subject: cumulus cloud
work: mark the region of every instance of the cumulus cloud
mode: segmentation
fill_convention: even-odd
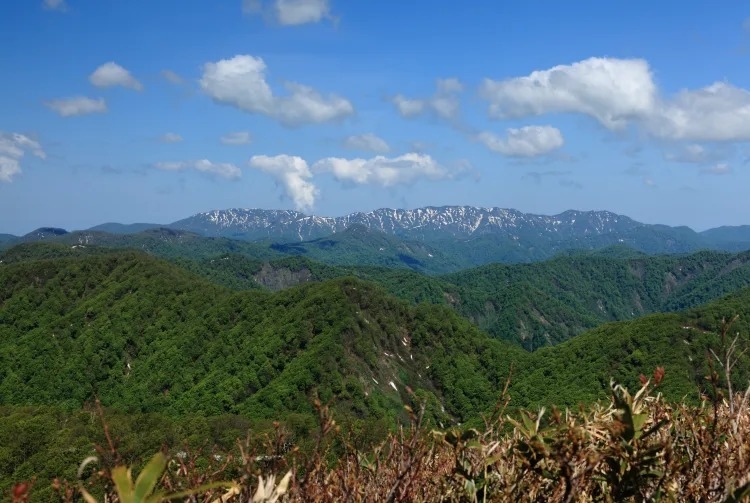
[[[657,91],[648,63],[641,59],[590,58],[570,65],[559,65],[548,70],[536,71],[527,76],[497,81],[486,78],[480,87],[480,95],[489,102],[490,117],[501,119],[514,118],[560,112],[574,112],[591,116],[608,128],[615,129],[625,126],[631,119],[650,114],[656,105]]]
[[[164,134],[159,137],[159,141],[163,143],[178,143],[183,141],[183,139],[181,135],[174,133],[169,132]]]
[[[252,137],[250,133],[246,131],[241,131],[237,132],[232,132],[225,135],[220,138],[220,143],[227,145],[243,145],[248,144],[252,141]]]
[[[672,100],[665,102],[654,111],[648,119],[647,126],[650,132],[656,136],[669,139],[695,141],[750,141],[750,92],[723,82],[718,82],[698,90],[684,90],[677,94]]]
[[[51,10],[63,12],[67,11],[68,7],[65,0],[44,0],[42,6],[47,10]]]
[[[726,163],[718,163],[712,166],[701,170],[701,174],[718,175],[726,175],[731,173],[732,171],[731,167]]]
[[[382,156],[377,156],[370,159],[350,159],[331,157],[320,160],[313,165],[312,170],[317,173],[330,173],[339,181],[358,184],[372,184],[387,187],[411,183],[419,179],[437,180],[451,178],[457,173],[440,165],[430,155],[417,153],[408,153],[397,157],[390,158]]]
[[[22,172],[21,165],[21,161],[27,152],[41,159],[46,159],[46,154],[39,143],[31,138],[25,135],[17,133],[7,133],[0,131],[0,182],[10,183],[13,178]]]
[[[250,167],[264,172],[272,176],[299,210],[308,211],[312,209],[319,194],[319,190],[313,181],[315,176],[322,174],[331,174],[335,179],[344,184],[365,185],[375,185],[385,188],[411,184],[419,180],[439,180],[455,178],[473,169],[467,161],[459,161],[448,167],[441,165],[427,154],[408,153],[397,157],[378,156],[368,159],[357,158],[353,159],[330,157],[319,160],[311,165],[302,157],[287,155],[267,156],[263,155],[253,156],[248,163]]]
[[[264,11],[277,22],[282,25],[289,26],[294,26],[312,23],[317,23],[325,19],[331,19],[330,4],[329,0],[275,0],[264,6],[264,2],[260,0],[243,0],[242,5],[242,9],[243,13],[252,15],[257,14],[262,14]]]
[[[367,151],[382,154],[390,152],[390,148],[386,141],[372,133],[367,133],[359,135],[354,135],[347,137],[344,141],[344,147],[349,149]]]
[[[138,91],[141,91],[143,88],[142,84],[132,76],[128,70],[114,62],[108,62],[98,67],[89,77],[89,80],[92,85],[102,88],[120,86]]]
[[[184,79],[174,71],[167,69],[160,71],[160,76],[165,80],[175,85],[180,85],[184,84]]]
[[[512,157],[534,157],[544,155],[560,148],[564,145],[564,139],[559,129],[551,126],[527,126],[520,128],[508,128],[506,137],[500,137],[490,132],[483,132],[478,135],[477,139],[491,150]]]
[[[274,177],[284,188],[287,194],[292,200],[298,210],[309,211],[313,207],[319,192],[311,180],[313,176],[307,162],[300,157],[296,156],[283,155],[271,156],[260,155],[252,157],[248,163],[250,167],[260,170]]]
[[[459,94],[463,91],[463,86],[459,80],[455,78],[449,78],[447,79],[438,79],[436,85],[436,91],[433,97],[422,99],[407,98],[400,94],[392,98],[391,101],[395,106],[400,115],[407,118],[414,117],[423,113],[430,112],[435,114],[439,117],[445,119],[456,119],[460,110]]]
[[[208,174],[213,175],[232,180],[241,178],[241,170],[233,164],[229,163],[216,163],[205,159],[200,160],[171,162],[160,162],[153,165],[158,169],[166,171],[182,171],[193,170]]]
[[[660,94],[647,61],[640,59],[591,58],[569,65],[561,65],[545,70],[534,71],[530,75],[502,80],[485,79],[480,88],[480,96],[489,103],[488,111],[491,118],[510,119],[554,113],[577,113],[590,116],[609,129],[616,130],[634,124],[656,138],[681,141],[750,141],[750,91],[722,82],[716,82],[700,89],[683,90],[671,97],[665,97]]]
[[[335,121],[353,114],[354,108],[348,100],[333,94],[325,96],[308,86],[296,83],[286,83],[285,86],[289,94],[285,96],[275,96],[266,80],[266,66],[263,59],[249,55],[238,55],[230,59],[206,63],[203,68],[203,73],[200,83],[203,92],[216,102],[236,107],[246,112],[266,115],[288,126]]]
[[[95,99],[81,96],[72,97],[52,100],[45,103],[47,107],[64,117],[76,116],[97,113],[103,113],[107,111],[106,101],[102,98]]]

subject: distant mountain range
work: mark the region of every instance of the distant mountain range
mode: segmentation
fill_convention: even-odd
[[[686,253],[702,249],[734,251],[750,249],[750,226],[724,227],[698,232],[684,226],[677,227],[640,223],[628,217],[605,211],[568,211],[552,216],[529,214],[510,209],[446,206],[420,208],[411,210],[381,209],[366,213],[359,212],[336,218],[315,216],[287,210],[235,209],[209,211],[166,225],[142,223],[130,224],[106,223],[81,232],[129,235],[157,228],[185,231],[207,237],[264,242],[283,254],[306,255],[329,263],[347,263],[325,258],[342,247],[360,254],[363,245],[372,256],[372,247],[395,250],[395,261],[407,266],[415,259],[414,268],[429,272],[442,272],[494,262],[530,262],[543,260],[570,250],[594,250],[618,246],[649,254]],[[20,242],[56,238],[65,233],[62,229],[43,228],[22,237],[0,236],[0,247]],[[373,258],[364,262],[386,265],[387,261]],[[347,229],[357,229],[346,238]],[[356,246],[351,244],[352,239],[360,241]],[[347,246],[337,246],[345,240]],[[398,250],[410,250],[405,255]]]
[[[499,236],[515,241],[536,237],[552,241],[584,241],[599,236],[612,236],[610,244],[636,239],[641,233],[666,234],[675,242],[665,246],[678,246],[679,242],[701,241],[699,235],[687,227],[675,227],[642,224],[627,217],[604,211],[568,211],[552,216],[529,214],[510,209],[463,206],[421,207],[413,210],[381,209],[366,213],[359,212],[336,218],[312,216],[294,211],[275,210],[239,209],[218,210],[202,213],[173,223],[168,226],[210,236],[229,237],[250,240],[301,241],[315,239],[339,232],[355,224],[401,237],[426,241],[475,238],[482,236]],[[750,229],[746,234],[750,242]]]

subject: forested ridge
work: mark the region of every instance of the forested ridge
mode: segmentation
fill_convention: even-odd
[[[408,301],[446,304],[493,336],[519,344],[530,350],[559,343],[605,322],[634,319],[645,314],[674,311],[700,305],[750,284],[750,252],[733,253],[706,251],[691,254],[646,256],[624,247],[566,254],[547,261],[528,264],[493,264],[441,276],[430,276],[405,268],[380,267],[371,265],[331,265],[312,260],[305,256],[268,255],[268,251],[259,245],[198,236],[164,230],[138,235],[149,236],[149,244],[136,247],[152,255],[164,258],[213,282],[235,290],[256,289],[278,290],[303,283],[351,276],[378,283],[391,294]],[[121,242],[116,241],[105,246],[81,245],[68,246],[49,242],[18,245],[0,253],[0,260],[5,263],[36,258],[99,254]]]

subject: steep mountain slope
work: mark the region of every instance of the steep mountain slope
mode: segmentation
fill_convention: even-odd
[[[685,312],[649,315],[632,321],[607,324],[582,334],[557,346],[542,349],[534,353],[530,372],[524,375],[515,389],[525,402],[537,406],[553,403],[569,406],[605,397],[609,379],[613,378],[633,389],[638,386],[638,373],[650,376],[650,371],[659,366],[664,367],[666,377],[659,390],[670,399],[698,403],[701,395],[712,395],[711,385],[704,376],[711,374],[708,365],[709,347],[722,355],[720,338],[718,334],[722,321],[740,315],[731,330],[739,335],[739,348],[750,348],[750,289],[746,288],[721,299]],[[750,379],[750,359],[745,352],[733,372],[734,390],[745,390]],[[714,362],[721,376],[721,368]]]
[[[355,224],[341,232],[311,241],[271,245],[272,249],[281,253],[293,255],[302,255],[327,264],[352,266],[361,265],[401,268],[407,268],[417,271],[429,273],[443,273],[461,268],[464,262],[459,257],[448,257],[435,248],[416,241],[407,241],[367,227],[361,224]]]
[[[495,264],[440,277],[455,288],[447,287],[453,307],[495,337],[513,341],[530,350],[561,342],[608,321],[628,320],[650,313],[679,310],[699,305],[750,285],[750,253],[733,254],[717,252],[701,252],[683,256],[659,256],[625,259],[581,255],[559,258],[540,263],[511,265]]]
[[[750,285],[750,253],[699,252],[691,255],[650,257],[636,254],[634,258],[616,258],[611,254],[634,255],[625,250],[607,251],[563,257],[535,264],[491,265],[439,277],[431,277],[411,271],[379,267],[327,266],[302,257],[289,257],[263,262],[232,255],[179,264],[197,273],[232,288],[255,288],[259,286],[277,290],[303,283],[351,276],[378,283],[391,294],[413,303],[425,302],[448,305],[495,337],[513,342],[531,350],[563,341],[609,321],[630,320],[649,313],[668,312],[698,306]]]

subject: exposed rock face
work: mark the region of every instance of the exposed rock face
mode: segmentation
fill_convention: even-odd
[[[312,275],[309,269],[305,268],[295,271],[285,268],[274,268],[269,263],[265,263],[262,267],[260,271],[253,276],[256,282],[273,291],[277,291],[304,283],[313,280]]]

